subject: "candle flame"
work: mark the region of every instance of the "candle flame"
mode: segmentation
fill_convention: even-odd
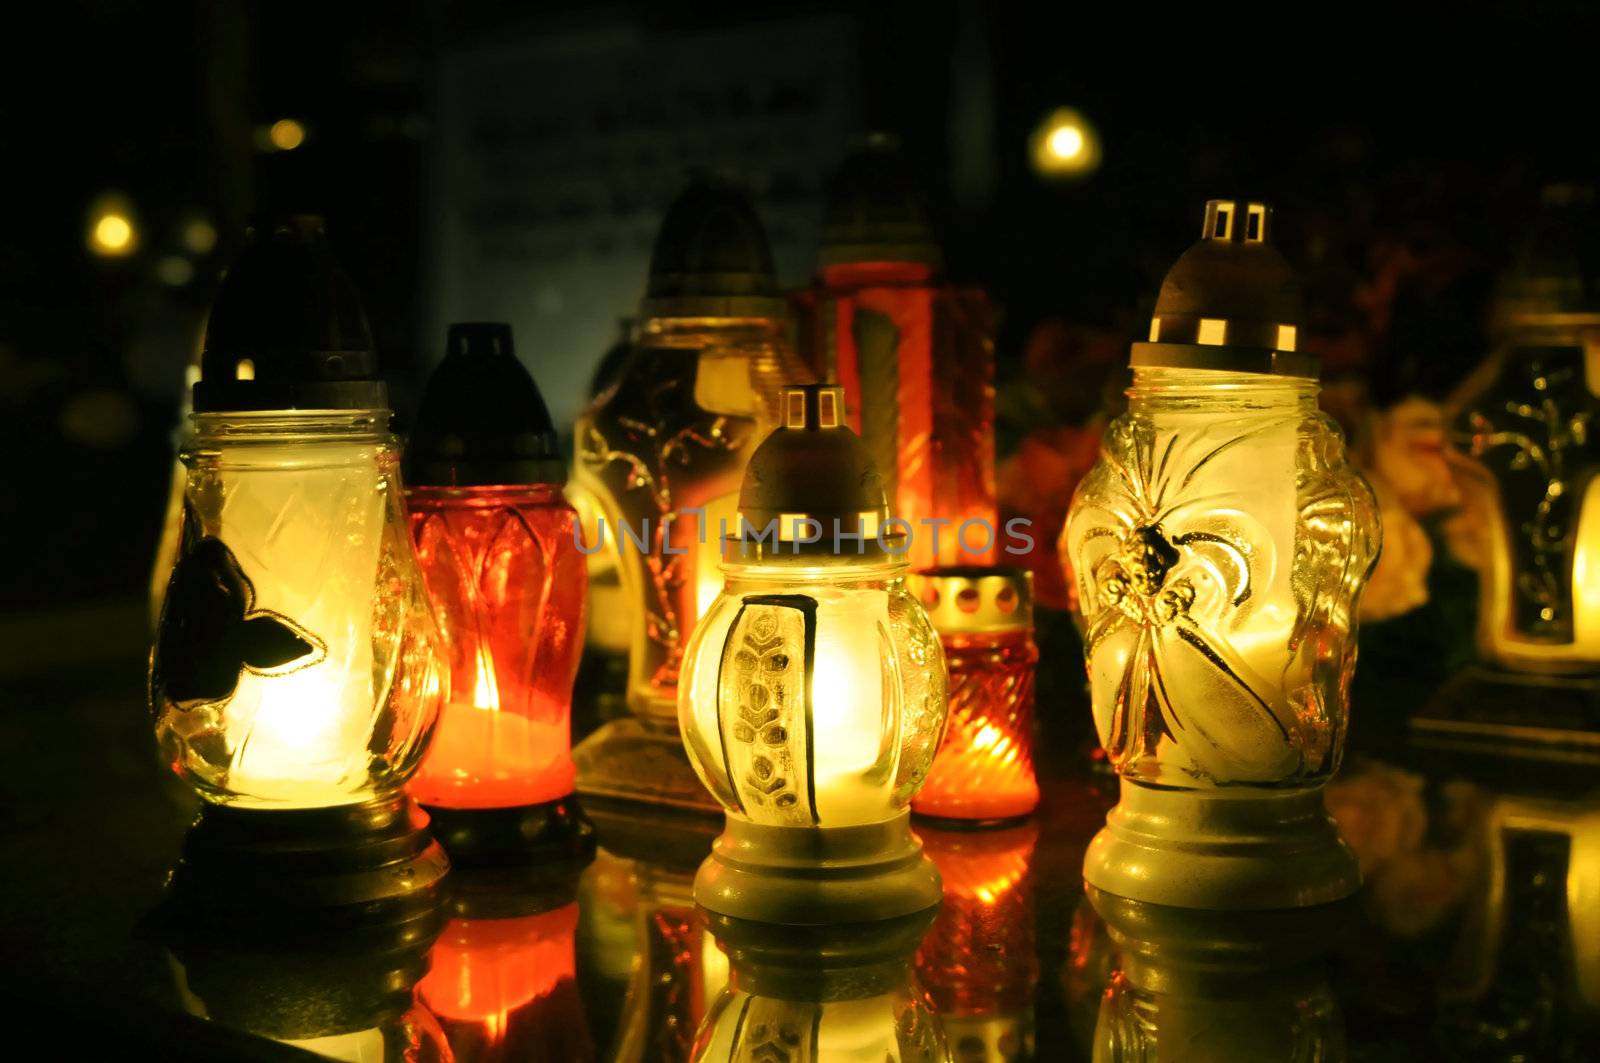
[[[492,662],[486,649],[481,646],[476,656],[477,660],[476,676],[474,685],[473,702],[474,706],[480,709],[498,711],[500,707],[499,695]]]

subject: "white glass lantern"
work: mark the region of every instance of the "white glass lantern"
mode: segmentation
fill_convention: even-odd
[[[901,540],[889,534],[882,484],[858,437],[844,425],[841,389],[809,385],[783,389],[784,422],[751,457],[740,498],[741,529],[725,538],[724,587],[697,627],[687,649],[678,715],[688,754],[703,782],[727,811],[727,827],[696,880],[696,900],[708,909],[738,918],[816,923],[882,918],[920,910],[939,900],[938,876],[909,830],[909,801],[925,779],[944,729],[947,677],[940,643],[921,605],[905,588]]]
[[[423,757],[444,694],[435,626],[408,534],[398,471],[399,454],[366,323],[353,289],[329,253],[319,218],[294,217],[259,226],[229,273],[211,314],[189,436],[181,453],[187,471],[182,539],[164,600],[150,675],[150,693],[163,759],[209,803],[188,842],[177,886],[239,903],[280,882],[285,903],[356,903],[429,891],[448,865],[400,790]]]
[[[1134,345],[1128,411],[1107,428],[1100,459],[1076,491],[1061,543],[1077,587],[1094,715],[1101,742],[1122,780],[1121,800],[1085,858],[1087,880],[1110,893],[1156,903],[1209,908],[1271,908],[1325,902],[1347,895],[1360,884],[1356,864],[1323,807],[1320,789],[1338,766],[1346,732],[1357,598],[1376,557],[1380,532],[1372,491],[1347,461],[1338,427],[1317,408],[1316,360],[1296,349],[1302,301],[1293,274],[1270,242],[1270,211],[1259,203],[1210,202],[1202,239],[1168,272],[1146,343]]]

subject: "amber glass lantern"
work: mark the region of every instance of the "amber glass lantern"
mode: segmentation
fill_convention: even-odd
[[[896,137],[879,133],[848,157],[829,186],[818,275],[814,287],[797,295],[803,344],[816,375],[844,388],[849,424],[860,434],[884,480],[891,513],[914,527],[906,558],[913,570],[934,565],[981,564],[994,560],[996,511],[992,311],[984,291],[950,285],[943,277],[943,258],[924,193]]]
[[[190,432],[181,453],[187,472],[180,551],[166,591],[150,675],[150,697],[164,760],[206,800],[206,810],[189,836],[174,885],[182,896],[245,909],[263,903],[353,905],[430,897],[447,864],[402,790],[426,750],[448,682],[439,665],[437,632],[406,527],[397,449],[365,319],[352,286],[331,256],[320,219],[296,216],[259,225],[228,273],[210,315]]]
[[[559,848],[593,852],[592,831],[576,808],[570,741],[572,687],[584,630],[585,567],[576,536],[576,514],[561,494],[565,473],[551,419],[535,383],[516,357],[508,324],[464,324],[451,326],[447,354],[427,385],[405,456],[412,534],[448,649],[451,695],[433,745],[409,789],[434,818],[434,831],[456,859],[506,859]]]
[[[1348,463],[1337,426],[1317,408],[1316,362],[1296,348],[1302,300],[1292,272],[1271,243],[1271,212],[1260,203],[1209,202],[1201,240],[1168,272],[1146,342],[1134,345],[1128,411],[1107,428],[1099,462],[1079,484],[1061,542],[1077,590],[1093,709],[1101,743],[1122,782],[1121,800],[1086,854],[1085,875],[1092,885],[1128,898],[1192,907],[1286,908],[1338,899],[1359,885],[1358,867],[1323,807],[1321,788],[1338,765],[1346,738],[1348,685],[1355,665],[1355,603],[1377,554],[1380,532],[1371,490]]]
[[[1479,574],[1478,645],[1483,664],[1454,678],[1411,723],[1425,743],[1480,752],[1595,763],[1600,726],[1600,485],[1600,436],[1592,427],[1600,407],[1600,213],[1591,188],[1559,184],[1545,189],[1542,204],[1498,286],[1491,313],[1493,351],[1449,400],[1458,446],[1454,467],[1465,501],[1459,524],[1473,534],[1453,537],[1452,546],[1474,564]]]
[[[670,207],[657,239],[633,350],[617,378],[577,420],[570,496],[582,516],[592,575],[620,581],[628,643],[627,701],[633,716],[606,724],[577,749],[578,786],[585,793],[715,811],[684,757],[676,720],[677,687],[685,644],[701,612],[717,594],[721,526],[734,524],[737,493],[745,464],[761,439],[779,422],[775,399],[779,385],[810,379],[788,344],[788,309],[779,292],[765,232],[743,193],[713,180],[697,177]]]
[[[843,425],[840,389],[811,385],[783,389],[784,420],[751,458],[739,500],[740,529],[725,540],[724,587],[697,626],[686,655],[678,710],[689,759],[726,811],[726,828],[696,879],[695,900],[712,911],[738,918],[801,923],[847,922],[894,917],[922,909],[939,901],[938,876],[909,830],[909,802],[925,779],[945,725],[946,676],[940,643],[921,606],[907,589],[895,539],[885,533],[887,513],[881,483],[857,436]]]
[[[1032,576],[1023,569],[954,567],[928,570],[911,576],[908,584],[923,604],[942,641],[949,677],[949,716],[944,740],[925,785],[913,800],[913,811],[920,815],[980,822],[1012,820],[1030,814],[1039,804],[1039,791],[1033,764],[1034,672],[1039,657],[1032,630]]]
[[[710,1008],[695,1038],[691,1059],[697,1063],[722,1063],[729,1060],[884,1061],[931,1063],[953,1059],[938,1017],[920,988],[911,960],[933,914],[929,911],[865,926],[796,928],[710,916],[710,931],[729,958],[729,983]]]

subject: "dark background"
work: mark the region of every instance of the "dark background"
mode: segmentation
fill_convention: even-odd
[[[569,4],[399,2],[366,4],[106,1],[54,4],[42,22],[13,16],[0,69],[0,180],[9,186],[0,231],[0,422],[7,462],[0,512],[8,547],[0,610],[14,619],[8,651],[87,636],[73,609],[142,604],[168,487],[179,398],[210,294],[252,211],[280,201],[326,212],[337,251],[364,294],[402,420],[438,345],[421,318],[429,150],[438,132],[429,92],[440,57],[458,42],[610,21],[669,29],[762,22],[798,11],[847,11],[859,26],[861,126],[899,131],[941,195],[956,171],[979,174],[980,193],[946,197],[947,257],[956,278],[986,285],[998,307],[1002,454],[1042,423],[1082,421],[1106,389],[1064,370],[1086,345],[1117,351],[1142,326],[1164,269],[1196,235],[1202,202],[1210,196],[1264,196],[1279,208],[1279,238],[1311,293],[1310,337],[1332,382],[1352,381],[1379,407],[1409,393],[1439,394],[1484,353],[1483,312],[1492,276],[1546,181],[1592,181],[1600,161],[1591,53],[1600,23],[1588,5],[1505,3],[1377,9],[1282,5],[1257,12],[1187,5],[1181,14],[1146,5],[896,4],[850,6],[699,3],[592,8]],[[1025,141],[1046,113],[1067,104],[1091,119],[1103,144],[1103,166],[1082,181],[1050,183],[1031,172]],[[84,241],[89,211],[111,189],[134,203],[141,246],[130,258],[96,258]],[[951,148],[951,107],[975,108],[992,135],[985,158]],[[260,150],[262,131],[283,116],[303,122],[307,141],[290,153]],[[219,243],[208,255],[185,250],[179,234],[196,217],[215,226]],[[982,70],[993,93],[974,100],[962,64]],[[558,354],[598,362],[600,349]]]

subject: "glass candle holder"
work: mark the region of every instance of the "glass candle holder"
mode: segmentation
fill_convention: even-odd
[[[1122,783],[1122,799],[1086,856],[1085,875],[1095,886],[1132,899],[1196,907],[1286,907],[1338,899],[1357,888],[1360,873],[1323,807],[1320,788],[1338,766],[1345,738],[1349,681],[1355,664],[1355,603],[1377,554],[1380,531],[1372,492],[1348,462],[1335,422],[1318,410],[1315,360],[1294,350],[1301,301],[1292,273],[1269,242],[1270,214],[1263,205],[1211,201],[1201,242],[1176,263],[1163,285],[1148,343],[1135,345],[1128,411],[1106,431],[1099,461],[1076,490],[1064,533],[1063,548],[1077,585],[1092,703],[1101,742]]]
[[[734,522],[739,480],[754,448],[778,422],[777,387],[811,377],[787,344],[788,310],[779,293],[764,230],[742,193],[715,182],[697,180],[671,205],[658,237],[633,351],[614,381],[577,420],[570,496],[582,515],[592,576],[620,584],[629,655],[627,701],[633,717],[606,724],[577,750],[579,787],[585,793],[711,810],[715,805],[685,761],[677,729],[677,685],[689,632],[719,589],[720,528]]]
[[[150,671],[150,696],[162,757],[209,805],[190,837],[173,887],[181,894],[248,909],[256,903],[356,905],[384,899],[421,902],[431,895],[448,864],[399,793],[426,751],[449,680],[439,666],[438,634],[406,528],[397,449],[359,301],[328,250],[320,219],[295,217],[262,224],[230,270],[212,312],[183,460],[186,470],[183,532],[165,596]],[[309,875],[314,850],[326,864]]]
[[[797,293],[802,342],[817,378],[836,382],[844,389],[849,423],[861,436],[884,480],[891,512],[914,527],[906,558],[913,570],[936,565],[983,564],[994,559],[996,515],[993,314],[984,291],[950,285],[942,275],[942,256],[925,194],[894,136],[876,133],[845,161],[829,186],[818,274],[813,288]]]
[[[949,675],[948,718],[945,736],[926,782],[913,801],[912,810],[919,815],[974,821],[1004,821],[1028,815],[1037,807],[1040,796],[1033,763],[1034,675],[1039,655],[1032,634],[1032,576],[1023,569],[954,567],[928,570],[912,575],[907,584],[921,601],[941,639]]]
[[[1453,398],[1458,432],[1466,454],[1455,467],[1486,523],[1480,585],[1478,644],[1483,656],[1498,668],[1521,673],[1600,674],[1600,596],[1588,575],[1600,561],[1600,487],[1596,487],[1597,445],[1586,427],[1600,402],[1600,297],[1590,263],[1600,242],[1600,214],[1593,189],[1559,184],[1544,190],[1542,208],[1523,239],[1511,269],[1501,278],[1493,306],[1494,352]],[[1525,689],[1517,700],[1532,700]]]
[[[405,529],[397,442],[387,430],[388,410],[370,409],[319,413],[280,412],[197,413],[182,455],[188,471],[185,526],[178,560],[168,586],[150,680],[159,740],[167,761],[209,801],[243,807],[301,809],[361,803],[399,789],[415,769],[434,728],[443,682],[435,656],[437,634]]]
[[[752,456],[740,498],[741,531],[725,540],[724,587],[695,630],[686,657],[679,709],[686,748],[706,787],[725,808],[727,827],[696,879],[696,900],[708,909],[738,918],[808,922],[858,921],[902,915],[938,901],[938,879],[909,830],[909,801],[925,779],[943,730],[946,708],[945,669],[939,642],[923,610],[904,584],[904,566],[883,534],[888,512],[875,471],[854,433],[843,425],[840,389],[811,385],[783,389],[785,421]]]
[[[572,691],[584,627],[586,575],[575,532],[576,514],[561,493],[564,472],[551,420],[534,382],[516,358],[507,324],[452,325],[447,355],[425,389],[406,457],[412,535],[448,648],[452,694],[433,745],[409,789],[433,816],[436,833],[458,859],[503,859],[561,848],[593,850],[592,832],[576,808],[570,736]]]
[[[727,1060],[849,1060],[940,1061],[952,1059],[939,1019],[919,986],[910,960],[932,917],[931,910],[867,926],[800,928],[753,923],[714,915],[709,918],[711,934],[729,959],[729,983],[711,1006],[696,1035],[691,1060],[715,1063]]]

